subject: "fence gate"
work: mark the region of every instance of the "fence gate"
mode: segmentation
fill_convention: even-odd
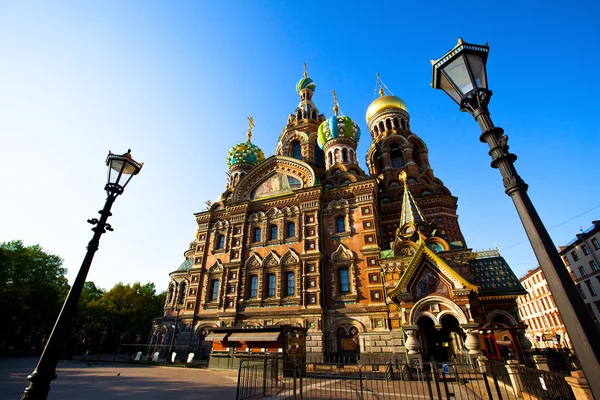
[[[498,366],[491,366],[480,371],[467,364],[424,363],[422,367],[414,367],[404,363],[358,364],[300,363],[287,363],[281,358],[266,357],[246,359],[241,362],[238,376],[237,399],[330,399],[412,399],[416,400],[433,399],[437,400],[448,399],[532,400],[536,399],[575,400],[574,396],[563,375],[521,367],[509,371]]]

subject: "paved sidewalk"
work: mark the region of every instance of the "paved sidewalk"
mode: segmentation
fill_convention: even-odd
[[[176,400],[217,399],[221,400],[235,399],[237,383],[237,371],[227,370],[196,369],[110,364],[92,364],[73,362],[60,362],[57,370],[58,378],[52,382],[48,400],[84,400],[135,399],[152,400],[163,399]],[[30,357],[22,358],[0,358],[0,400],[19,400],[28,383],[26,377],[34,370],[38,358]]]

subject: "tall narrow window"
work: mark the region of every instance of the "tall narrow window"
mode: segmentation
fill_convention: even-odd
[[[276,279],[276,275],[274,274],[269,274],[268,277],[268,297],[274,297],[275,295]]]
[[[216,248],[220,249],[224,248],[225,238],[225,236],[223,235],[219,235],[218,243],[218,247]]]
[[[401,148],[398,144],[393,144],[390,149],[390,155],[392,166],[392,168],[397,168],[404,167],[404,161]]]
[[[287,295],[289,296],[293,296],[295,292],[295,276],[293,272],[288,272],[287,275]]]
[[[256,276],[251,276],[250,283],[250,298],[255,298],[257,297],[258,283],[258,277]]]
[[[293,157],[297,159],[302,160],[301,147],[299,143],[297,142],[295,143],[294,143],[292,147]]]
[[[597,294],[597,293],[592,284],[590,280],[585,281],[585,282],[591,294],[591,296],[596,296]]]
[[[582,250],[585,255],[589,255],[590,253],[590,252],[586,244],[583,244],[582,246]]]
[[[578,290],[579,291],[582,298],[585,299],[586,299],[586,296],[584,291],[580,284],[577,284],[576,286]]]
[[[339,271],[339,285],[340,293],[349,293],[350,291],[349,272],[348,268],[340,268]]]
[[[271,235],[270,239],[272,240],[276,240],[278,235],[278,229],[276,225],[272,225],[270,230]]]
[[[289,223],[287,226],[288,231],[287,234],[288,237],[294,237],[295,235],[295,224],[293,223]]]
[[[592,245],[593,245],[595,250],[600,250],[600,242],[595,238],[593,238],[592,241]]]
[[[589,264],[592,270],[593,271],[595,272],[599,270],[599,269],[595,261],[594,262],[593,260],[589,262]]]
[[[181,303],[183,303],[187,293],[187,286],[186,282],[183,282],[181,285],[180,294],[178,302]]]
[[[215,301],[218,299],[219,285],[219,280],[214,280],[212,281],[211,294],[210,301]]]
[[[583,266],[580,266],[578,269],[582,277],[587,275],[587,273],[584,268]]]
[[[335,221],[336,223],[336,232],[340,233],[345,231],[345,224],[344,217],[340,217],[337,217]]]
[[[261,229],[259,228],[255,228],[254,233],[254,242],[260,242],[261,240]]]
[[[344,148],[342,151],[342,161],[344,162],[348,162],[348,153],[347,149]]]
[[[572,251],[571,254],[573,258],[574,261],[578,261],[579,259],[579,258],[576,252],[574,251]]]

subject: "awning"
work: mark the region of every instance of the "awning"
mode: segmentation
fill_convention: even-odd
[[[227,335],[228,334],[227,332],[223,333],[222,332],[218,333],[216,332],[212,332],[207,335],[204,340],[207,341],[223,341]]]
[[[236,332],[229,335],[228,341],[242,341],[247,342],[270,341],[277,341],[280,335],[280,332]]]

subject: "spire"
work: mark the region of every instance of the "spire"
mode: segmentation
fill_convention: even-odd
[[[398,178],[404,182],[404,191],[401,214],[400,223],[400,227],[407,223],[425,222],[426,221],[414,199],[409,190],[407,184],[407,176],[405,171],[401,171]]]
[[[249,118],[248,116],[249,125],[247,135],[247,141],[250,142],[252,135],[252,130],[255,125],[252,116],[250,116]]]
[[[339,106],[338,104],[335,90],[332,90],[333,96],[333,100],[334,104],[333,108],[334,114],[337,118],[339,111]]]
[[[304,67],[303,74],[306,79],[308,76],[307,67],[306,62],[303,63]]]

